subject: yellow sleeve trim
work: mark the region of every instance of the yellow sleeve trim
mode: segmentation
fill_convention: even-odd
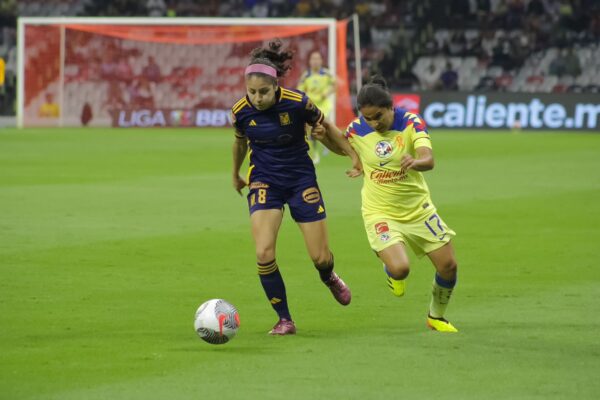
[[[301,98],[297,98],[289,96],[288,96],[284,94],[283,96],[282,94],[282,98],[285,99],[297,102],[302,102],[302,99]]]
[[[283,88],[282,87],[281,97],[286,99],[295,101],[300,102],[302,101],[302,95],[299,94],[288,90]]]
[[[241,104],[247,99],[244,97],[239,100],[233,105],[232,110],[239,106]]]
[[[249,106],[249,104],[245,98],[240,101],[241,102],[236,103],[232,109],[232,111],[235,115],[237,113],[246,106]]]

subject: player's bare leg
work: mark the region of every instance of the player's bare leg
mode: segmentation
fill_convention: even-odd
[[[410,271],[410,264],[404,243],[398,242],[386,248],[378,253],[379,258],[384,262],[384,272],[386,272],[387,278],[387,283],[390,290],[395,296],[401,297],[405,294],[406,279]]]
[[[452,243],[450,242],[440,248],[427,254],[436,269],[436,275],[433,283],[432,296],[427,323],[428,326],[432,329],[444,332],[457,332],[456,328],[444,318],[444,315],[457,279],[457,264]]]
[[[330,290],[337,301],[343,305],[348,305],[351,300],[351,291],[341,278],[333,271],[334,265],[334,258],[329,248],[326,220],[323,219],[318,221],[298,224],[303,234],[305,242],[309,255],[318,271],[322,281]]]
[[[273,335],[279,335],[294,334],[296,329],[290,315],[288,307],[285,286],[276,261],[276,244],[277,236],[283,216],[282,210],[276,209],[259,210],[252,213],[251,218],[252,235],[255,242],[255,246],[259,277],[264,290],[273,308],[278,315],[279,321],[269,333]]]

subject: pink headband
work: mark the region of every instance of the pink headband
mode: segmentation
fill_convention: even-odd
[[[245,75],[247,75],[253,73],[260,73],[268,75],[277,78],[277,73],[276,69],[270,66],[263,64],[253,64],[248,66],[245,70]]]

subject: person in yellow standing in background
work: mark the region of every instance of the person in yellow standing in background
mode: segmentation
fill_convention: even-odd
[[[54,100],[54,96],[50,93],[46,93],[45,97],[45,101],[40,107],[38,111],[38,116],[46,118],[58,118],[60,115],[60,108],[58,104]]]
[[[0,59],[0,86],[2,86],[4,85],[5,77],[5,71],[6,65],[4,60],[1,56]]]
[[[328,119],[333,108],[333,100],[332,95],[336,88],[335,78],[327,69],[323,67],[323,58],[319,51],[312,51],[309,56],[309,69],[302,74],[298,85],[298,89],[306,93],[308,97],[323,114]],[[311,157],[314,164],[318,164],[320,160],[320,152],[317,140],[309,135],[311,147]],[[328,151],[325,147],[324,154]]]

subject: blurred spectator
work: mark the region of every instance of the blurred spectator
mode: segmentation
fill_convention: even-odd
[[[269,7],[268,3],[264,0],[260,0],[255,3],[251,10],[250,16],[256,18],[265,18],[269,16]]]
[[[504,70],[503,70],[501,75],[496,78],[495,83],[495,89],[502,92],[507,91],[509,87],[512,83],[513,81],[513,77],[508,71]]]
[[[117,80],[124,81],[129,81],[133,79],[133,71],[131,66],[127,57],[121,57],[119,61],[117,62],[115,70],[115,76]]]
[[[545,14],[546,12],[545,6],[543,1],[541,0],[530,0],[529,4],[527,6],[527,14],[529,15],[533,15],[540,16]]]
[[[579,76],[581,73],[581,66],[579,58],[573,52],[572,48],[567,49],[562,49],[559,54],[551,63],[549,69],[550,74],[560,76],[567,75],[575,77]]]
[[[447,62],[445,69],[440,76],[441,88],[444,90],[458,90],[458,74],[453,68],[451,63]]]
[[[512,70],[516,65],[514,57],[513,45],[509,38],[502,36],[501,37],[496,46],[494,47],[491,65],[494,66],[499,66],[506,70]]]
[[[38,111],[38,116],[45,118],[58,118],[60,115],[60,108],[58,104],[54,100],[54,96],[50,93],[45,93],[45,101],[40,107]]]
[[[142,72],[142,76],[146,78],[148,81],[156,83],[161,80],[161,71],[159,66],[156,62],[153,56],[148,56],[148,64],[143,68]]]
[[[89,102],[85,102],[82,108],[80,119],[83,126],[87,126],[92,119],[93,117],[92,110],[91,106]]]
[[[475,91],[493,91],[495,88],[495,82],[493,78],[488,76],[484,76],[475,88]]]
[[[166,9],[166,16],[172,18],[176,17],[177,15],[177,4],[176,0],[167,0]]]
[[[147,79],[142,78],[133,82],[129,87],[129,95],[130,99],[129,106],[131,108],[154,108],[154,96],[151,85]]]
[[[109,84],[107,93],[107,97],[105,101],[102,106],[103,108],[112,109],[120,109],[125,107],[126,105],[121,88],[122,84],[115,80],[111,80],[113,81],[109,81]]]
[[[448,44],[448,53],[452,56],[463,56],[465,52],[466,48],[466,41],[465,36],[463,31],[456,31],[452,36],[450,41]]]
[[[510,0],[508,3],[507,10],[505,16],[505,28],[511,30],[518,29],[522,28],[525,14],[525,5],[523,0]]]
[[[111,51],[107,51],[106,57],[102,60],[100,67],[100,73],[102,78],[107,80],[111,80],[116,78],[116,74],[118,63],[118,57],[115,53],[113,56]]]
[[[165,0],[147,0],[146,4],[146,8],[148,13],[148,16],[153,17],[160,17],[165,16],[167,11],[167,7],[164,1]]]
[[[440,75],[440,71],[436,67],[433,61],[420,76],[420,80],[421,86],[423,90],[431,90],[435,89],[439,81]]]

